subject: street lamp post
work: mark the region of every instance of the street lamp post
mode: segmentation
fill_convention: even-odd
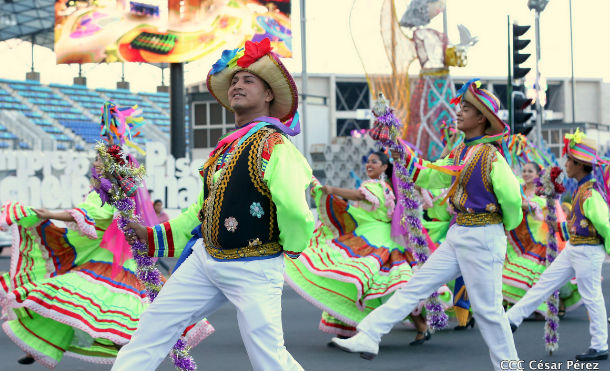
[[[542,145],[542,140],[541,127],[543,123],[543,108],[540,102],[540,70],[539,68],[541,51],[540,50],[540,15],[550,0],[528,0],[528,8],[535,11],[535,34],[536,56],[536,65],[535,63],[536,71],[535,85],[536,95],[536,129],[537,143],[540,149]]]
[[[571,89],[572,123],[575,123],[575,90],[574,67],[573,38],[572,21],[572,0],[569,0],[569,5],[570,27],[570,48],[571,70]]]
[[[537,143],[539,148],[542,148],[542,139],[541,128],[543,121],[543,108],[540,101],[540,71],[539,67],[540,61],[540,25],[539,21],[540,17],[540,12],[536,10],[535,15],[535,33],[536,55],[536,61],[535,65],[536,73],[535,85],[536,97],[536,127]]]
[[[302,73],[301,74],[301,94],[302,98],[301,113],[301,123],[303,139],[303,153],[306,158],[309,159],[309,152],[310,152],[307,132],[308,130],[308,126],[306,121],[307,115],[308,78],[307,67],[306,38],[306,9],[305,0],[300,0],[300,12],[301,18],[300,22],[301,40]]]

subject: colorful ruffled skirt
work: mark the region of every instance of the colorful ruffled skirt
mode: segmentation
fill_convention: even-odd
[[[23,351],[31,355],[40,363],[51,368],[55,367],[65,354],[93,363],[112,364],[121,346],[127,343],[138,326],[138,319],[149,303],[143,287],[135,275],[135,263],[133,259],[126,260],[117,274],[112,275],[113,256],[111,252],[98,246],[101,239],[93,240],[82,236],[77,232],[58,227],[48,220],[39,220],[30,209],[15,203],[7,205],[0,217],[0,225],[12,233],[13,240],[10,271],[0,277],[0,302],[5,320],[2,325],[3,330]],[[195,345],[214,331],[208,321],[204,320],[188,329],[189,345]]]
[[[352,336],[356,331],[356,326],[367,314],[387,300],[392,293],[407,283],[413,274],[413,268],[417,263],[411,253],[391,239],[391,223],[377,220],[370,211],[348,204],[343,200],[334,196],[322,195],[318,193],[316,198],[319,218],[321,222],[315,230],[309,245],[296,260],[286,258],[286,281],[293,289],[307,300],[323,311],[319,327],[324,332],[345,336]],[[441,292],[444,303],[450,302],[451,294],[447,288]],[[416,314],[422,310],[420,305]]]
[[[537,241],[545,241],[546,229],[532,230],[525,219],[518,227],[507,234],[508,245],[503,272],[503,298],[510,306],[516,303],[526,294],[529,289],[535,285],[546,268],[546,245]],[[564,303],[566,311],[572,310],[583,303],[574,280],[571,280],[560,289],[560,298]],[[546,300],[535,310],[541,314],[547,314]],[[558,237],[558,243],[560,251],[564,248],[565,243]]]

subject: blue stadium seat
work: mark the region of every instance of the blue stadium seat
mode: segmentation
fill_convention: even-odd
[[[0,132],[0,138],[7,139],[17,139],[17,136],[12,133],[11,133],[7,131],[2,131],[4,132]]]
[[[99,138],[99,124],[97,120],[91,121],[82,110],[86,111],[99,118],[101,108],[105,99],[102,94],[109,97],[122,107],[137,105],[143,111],[142,116],[146,125],[156,125],[163,133],[169,133],[170,121],[169,116],[150,103],[152,101],[157,106],[169,112],[169,93],[133,93],[129,90],[117,89],[89,89],[85,86],[56,84],[44,85],[36,81],[19,81],[0,78],[0,82],[6,83],[24,99],[41,110],[80,137],[87,143],[95,143]],[[67,149],[73,141],[52,123],[42,118],[40,113],[31,111],[29,107],[6,91],[0,88],[0,109],[19,111],[34,123],[58,141],[57,149]],[[8,141],[18,139],[14,134],[10,133],[4,128],[0,132],[0,141],[4,138]],[[77,103],[75,107],[52,89],[56,89]],[[146,138],[141,135],[134,138],[134,142],[141,144],[146,143]],[[2,148],[12,147],[11,143],[3,142]],[[76,150],[84,150],[83,146],[76,146]]]

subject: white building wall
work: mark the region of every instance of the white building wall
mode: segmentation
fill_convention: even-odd
[[[306,122],[301,121],[302,130],[302,134],[297,136],[293,141],[299,150],[303,153],[308,153],[304,147],[305,138],[309,147],[313,144],[323,143],[328,145],[331,132],[331,116],[332,107],[330,103],[331,90],[333,90],[330,83],[331,79],[329,75],[308,75],[307,108],[305,118]],[[300,94],[303,94],[300,75],[294,75],[295,81]],[[302,116],[303,102],[300,98],[299,107],[299,112]]]
[[[601,85],[600,104],[601,118],[600,122],[607,125],[610,125],[610,83],[606,83],[602,82]]]
[[[602,121],[602,87],[603,83],[601,79],[578,79],[574,82],[576,83],[574,100],[575,106],[575,122],[582,122],[605,123],[610,124],[610,121]],[[564,122],[572,122],[572,85],[570,79],[564,79],[564,89],[563,102]]]
[[[575,91],[576,121],[600,123],[600,120],[600,87],[601,81],[577,81]]]

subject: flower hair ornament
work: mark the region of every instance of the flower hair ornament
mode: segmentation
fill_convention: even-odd
[[[126,236],[136,236],[129,224],[142,222],[135,212],[136,205],[133,198],[141,183],[145,174],[144,166],[139,165],[133,156],[124,152],[122,145],[128,145],[144,152],[131,142],[131,130],[142,125],[141,120],[137,120],[131,115],[135,113],[135,108],[125,109],[119,109],[113,102],[106,102],[102,108],[101,127],[100,133],[106,137],[108,143],[101,141],[94,147],[102,163],[102,169],[98,172],[93,166],[92,171],[92,186],[99,195],[103,203],[108,203],[117,209],[118,216],[115,216],[118,227]],[[136,238],[135,242],[131,243],[131,252],[137,266],[136,275],[144,287],[146,296],[151,302],[155,300],[163,284],[162,275],[156,267],[156,259],[149,257],[147,245]],[[188,354],[189,348],[183,335],[169,352],[177,371],[192,371],[198,368],[192,357]]]

